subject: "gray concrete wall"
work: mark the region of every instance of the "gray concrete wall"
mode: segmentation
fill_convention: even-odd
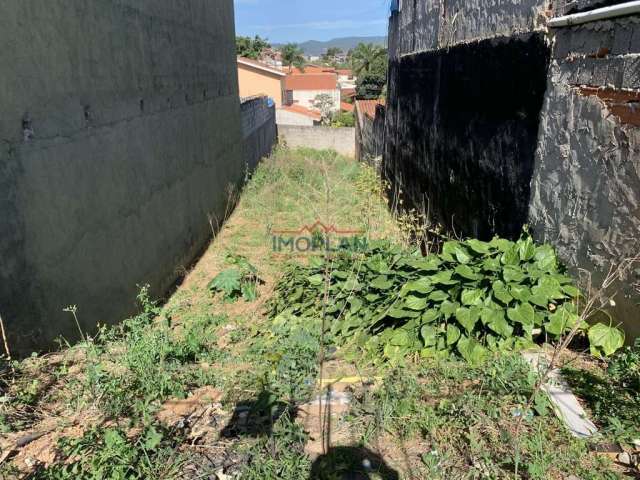
[[[327,149],[334,150],[343,155],[351,157],[355,157],[355,128],[313,127],[278,125],[278,131],[279,141],[293,148],[302,147],[317,149]]]
[[[554,30],[555,41],[545,102],[540,118],[540,127],[529,214],[534,233],[540,240],[552,242],[568,265],[592,271],[595,284],[599,284],[612,264],[640,253],[640,16]],[[634,286],[640,279],[631,275],[615,285],[618,318],[625,318],[629,333],[640,335],[640,293]]]
[[[151,283],[156,295],[166,291],[212,235],[207,216],[222,216],[226,208],[228,185],[242,182],[244,167],[234,41],[233,0],[6,0],[0,3],[0,162],[0,311],[7,325],[10,346],[22,351],[49,345],[56,335],[78,338],[72,318],[61,309],[77,303],[83,329],[91,333],[97,323],[112,323],[135,311],[136,284]]]
[[[270,155],[277,140],[276,113],[275,105],[269,106],[267,97],[256,97],[258,98],[246,99],[241,102],[241,114],[245,167],[248,174],[254,170],[262,159]]]

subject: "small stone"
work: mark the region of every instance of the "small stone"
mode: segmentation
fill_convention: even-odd
[[[628,452],[623,452],[618,455],[618,462],[624,465],[630,465],[631,463],[631,457]]]
[[[640,449],[640,439],[637,439],[633,440],[633,443],[636,449]]]

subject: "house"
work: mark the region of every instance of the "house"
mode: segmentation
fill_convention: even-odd
[[[321,114],[317,111],[308,109],[298,105],[286,105],[276,109],[276,121],[278,125],[314,126],[320,124],[322,119]]]
[[[287,74],[282,70],[258,61],[240,57],[237,60],[238,71],[239,91],[241,97],[249,97],[259,95],[265,95],[273,99],[277,107],[283,105],[284,101],[284,93],[285,81]]]
[[[294,73],[286,76],[285,83],[285,99],[284,103],[287,105],[297,105],[309,109],[316,109],[314,102],[319,95],[328,95],[333,101],[333,111],[338,111],[340,107],[341,96],[336,73],[308,73],[302,74]]]

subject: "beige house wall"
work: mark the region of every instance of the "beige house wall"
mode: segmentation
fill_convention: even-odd
[[[241,97],[248,97],[258,95],[265,95],[273,99],[278,107],[282,106],[283,102],[284,77],[242,64],[238,64],[239,93]]]

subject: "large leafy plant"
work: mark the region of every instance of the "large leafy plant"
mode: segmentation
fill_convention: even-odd
[[[272,304],[272,315],[316,318],[324,314],[328,316],[330,329],[338,343],[353,342],[376,356],[397,361],[412,353],[426,357],[459,355],[471,363],[479,363],[492,351],[522,349],[543,341],[557,339],[577,326],[583,332],[588,332],[594,350],[608,355],[622,346],[625,337],[617,329],[601,324],[590,328],[580,317],[575,304],[580,292],[559,262],[553,248],[548,245],[536,245],[527,234],[515,242],[497,237],[489,242],[474,240],[446,242],[440,254],[425,257],[387,242],[373,242],[365,253],[342,251],[328,259],[314,258],[308,266],[291,265],[276,289],[277,294]],[[325,293],[330,300],[323,306]]]
[[[250,263],[246,257],[239,255],[227,254],[225,262],[234,266],[219,273],[208,285],[209,290],[213,293],[222,293],[224,297],[225,301],[234,302],[241,297],[245,300],[249,302],[256,300],[259,295],[257,287],[262,281],[258,275],[258,271],[255,266]]]

